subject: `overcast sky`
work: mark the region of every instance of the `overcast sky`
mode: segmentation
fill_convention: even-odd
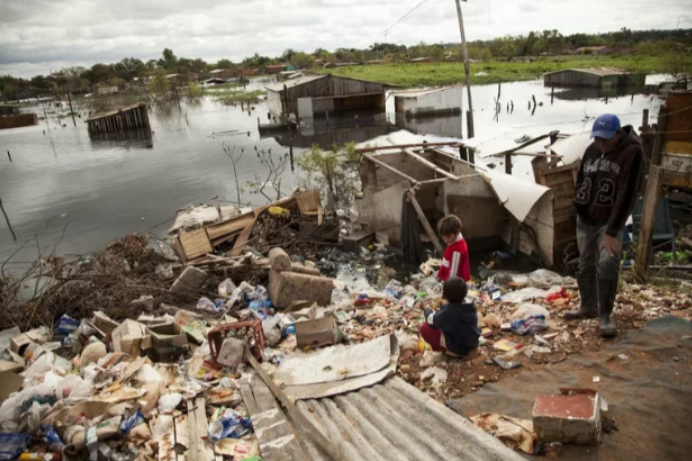
[[[273,57],[288,48],[310,52],[320,47],[330,50],[340,47],[366,47],[378,40],[409,45],[424,41],[428,43],[456,41],[459,37],[454,0],[428,0],[385,34],[386,30],[422,0],[63,0],[0,0],[0,73],[28,77],[75,65],[89,66],[97,62],[116,62],[125,57],[136,57],[145,60],[159,57],[164,47],[172,48],[178,57],[199,57],[212,62],[222,57],[237,61],[256,52]],[[614,31],[626,26],[631,29],[657,29],[692,28],[692,0],[472,0],[462,4],[468,40],[490,38],[510,34],[524,34],[532,30],[557,29],[563,33]]]

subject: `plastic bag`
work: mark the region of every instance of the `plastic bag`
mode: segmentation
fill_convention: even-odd
[[[169,433],[172,428],[173,424],[173,420],[172,416],[168,415],[159,415],[157,418],[150,421],[150,427],[152,435],[152,440],[155,442],[159,442]]]
[[[197,309],[204,310],[215,313],[225,312],[228,309],[222,301],[216,303],[205,297],[201,297],[197,304]]]
[[[120,429],[121,434],[125,435],[129,433],[131,429],[140,424],[145,422],[145,418],[139,409],[131,415],[124,418],[120,425],[119,431]]]
[[[64,443],[52,425],[41,424],[38,434],[47,445],[50,450],[58,452],[62,452],[64,447]]]
[[[511,329],[516,333],[520,335],[524,335],[528,334],[535,335],[549,328],[549,323],[543,315],[539,315],[535,316],[532,316],[511,322]]]
[[[397,299],[401,297],[403,293],[403,289],[402,284],[398,281],[392,278],[383,291],[387,294]]]
[[[224,438],[240,438],[249,432],[252,428],[252,424],[250,418],[245,418],[233,409],[226,409],[219,418],[210,424],[208,429],[209,439],[216,442]]]
[[[511,302],[518,303],[526,301],[535,298],[543,298],[547,295],[547,291],[540,289],[530,287],[532,288],[526,288],[504,294],[501,299],[505,302]]]
[[[226,279],[218,285],[218,295],[222,298],[229,298],[234,291],[236,290],[236,286],[231,279]]]
[[[18,457],[22,453],[24,452],[30,438],[31,437],[27,434],[0,433],[0,460],[12,460]]]
[[[173,278],[173,268],[172,264],[160,264],[155,268],[155,273],[160,280],[168,280]]]
[[[59,399],[85,399],[91,397],[93,389],[93,385],[89,382],[76,375],[69,375],[60,382],[57,389],[56,394]]]
[[[258,285],[254,291],[247,293],[246,298],[249,301],[264,301],[269,299],[267,291],[265,287]]]
[[[182,394],[176,393],[170,393],[164,395],[160,397],[158,404],[158,408],[161,413],[172,413],[175,409],[182,401]]]
[[[278,326],[280,319],[278,316],[272,318],[268,318],[262,321],[262,327],[266,344],[270,347],[274,347],[280,342],[282,337],[280,328]]]
[[[263,321],[271,318],[272,314],[272,305],[271,301],[267,300],[258,300],[250,302],[249,307],[254,317],[258,319]]]
[[[425,292],[429,295],[442,293],[442,284],[438,278],[434,274],[433,276],[428,277],[421,282],[419,286],[419,290]]]
[[[510,316],[510,320],[517,320],[527,318],[533,316],[542,316],[547,319],[550,319],[550,312],[544,307],[540,305],[527,303],[519,306],[514,313]]]
[[[70,335],[73,332],[79,328],[80,322],[64,314],[58,321],[56,333],[59,335],[64,336]]]

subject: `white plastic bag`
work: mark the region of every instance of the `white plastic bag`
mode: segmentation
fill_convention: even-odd
[[[526,303],[519,306],[515,312],[510,316],[510,320],[518,320],[530,317],[535,316],[543,315],[546,320],[550,319],[550,312],[544,307],[539,305]]]
[[[93,384],[76,375],[69,375],[61,380],[57,387],[56,396],[60,399],[80,400],[88,398],[91,396],[93,389]]]
[[[163,414],[168,414],[173,412],[182,401],[182,394],[178,393],[171,393],[163,395],[159,398],[158,405],[159,412]]]
[[[236,286],[231,279],[226,279],[218,285],[218,295],[222,298],[229,298],[234,291],[236,290]]]
[[[535,288],[523,288],[523,289],[507,293],[501,296],[501,300],[504,302],[509,302],[520,303],[533,298],[545,298],[547,294],[547,291],[541,289]]]

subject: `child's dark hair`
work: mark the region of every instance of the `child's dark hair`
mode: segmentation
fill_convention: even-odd
[[[466,297],[468,290],[465,281],[460,278],[456,277],[450,277],[443,285],[443,292],[442,297],[451,303],[459,303],[463,302]]]
[[[462,227],[462,223],[458,217],[453,215],[449,215],[441,219],[438,223],[438,231],[441,236],[458,235],[461,231]]]

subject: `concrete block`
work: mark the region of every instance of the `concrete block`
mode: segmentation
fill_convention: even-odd
[[[191,290],[199,290],[207,279],[207,273],[193,266],[187,266],[178,278],[173,284],[170,291],[174,293],[184,293]]]
[[[539,439],[547,443],[554,442],[570,443],[591,445],[596,444],[600,441],[601,429],[601,420],[599,396],[595,391],[587,390],[574,390],[564,389],[562,395],[541,395],[537,396],[532,413],[534,429]]]

